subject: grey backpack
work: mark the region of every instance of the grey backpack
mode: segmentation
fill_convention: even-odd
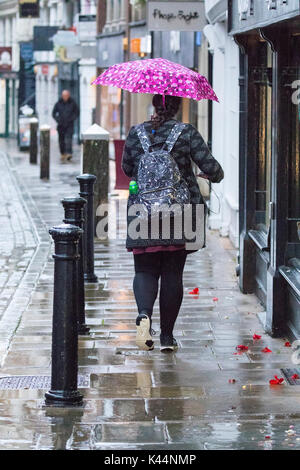
[[[173,148],[185,126],[183,123],[176,123],[173,127],[167,139],[159,149],[155,149],[158,144],[151,144],[150,140],[143,124],[137,126],[136,131],[142,145],[144,152],[140,158],[137,170],[137,180],[139,191],[135,198],[135,204],[141,204],[146,209],[144,213],[153,215],[155,211],[160,213],[161,207],[169,207],[176,204],[182,208],[184,204],[190,203],[190,193],[186,182],[182,177],[177,164],[171,154]]]

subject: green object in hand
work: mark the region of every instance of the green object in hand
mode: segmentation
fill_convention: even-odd
[[[139,189],[138,186],[137,182],[135,181],[131,181],[129,184],[129,192],[131,195],[136,194],[137,194]]]

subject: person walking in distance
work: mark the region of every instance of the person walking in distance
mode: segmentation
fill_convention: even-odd
[[[74,122],[79,115],[79,110],[77,105],[75,101],[71,96],[69,90],[63,90],[60,98],[53,108],[52,115],[57,123],[57,129],[59,137],[59,144],[61,156],[61,160],[63,163],[72,159],[72,142],[74,130]]]
[[[122,160],[122,168],[125,174],[134,180],[130,184],[130,192],[127,208],[127,229],[135,219],[130,210],[139,203],[139,215],[144,204],[151,206],[151,213],[165,201],[178,201],[191,206],[193,210],[191,221],[193,226],[197,224],[197,208],[204,203],[194,172],[192,164],[194,162],[202,172],[201,176],[215,183],[219,183],[225,176],[222,167],[212,155],[198,130],[190,124],[185,124],[175,119],[181,103],[181,97],[156,95],[152,98],[155,113],[151,120],[132,127],[126,140]],[[183,298],[183,285],[182,278],[187,254],[197,251],[201,247],[191,250],[187,235],[182,231],[180,236],[159,234],[152,236],[152,216],[148,223],[148,237],[141,229],[139,237],[131,236],[130,230],[127,230],[126,248],[133,252],[135,272],[133,288],[138,310],[136,321],[136,343],[141,350],[152,350],[154,346],[152,337],[153,331],[151,327],[153,308],[158,292],[160,279],[159,305],[160,309],[160,351],[173,351],[177,349],[177,342],[172,334]]]

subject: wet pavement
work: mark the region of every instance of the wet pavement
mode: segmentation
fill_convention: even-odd
[[[90,387],[80,388],[84,395],[84,408],[44,408],[44,389],[0,390],[0,449],[151,449],[155,450],[238,449],[300,449],[300,403],[299,386],[291,386],[285,381],[280,385],[270,386],[269,381],[275,375],[282,376],[279,368],[294,367],[291,348],[284,347],[285,338],[277,339],[265,335],[256,315],[263,309],[254,296],[240,294],[235,273],[236,251],[226,238],[220,238],[217,232],[209,231],[207,248],[188,257],[184,278],[185,292],[182,309],[176,325],[175,335],[179,344],[178,353],[162,354],[159,350],[159,314],[157,304],[154,311],[155,349],[151,352],[140,352],[135,345],[135,327],[136,307],[132,290],[133,264],[132,255],[125,250],[123,239],[95,243],[95,270],[99,283],[86,285],[86,318],[91,330],[90,335],[79,337],[79,374],[90,377]],[[29,165],[28,153],[19,153],[12,142],[0,140],[0,189],[4,202],[0,214],[5,228],[0,234],[0,333],[0,378],[19,375],[49,376],[51,369],[51,335],[53,280],[52,244],[47,228],[62,221],[63,212],[60,199],[79,193],[76,177],[80,172],[79,148],[71,164],[59,164],[55,145],[51,157],[51,178],[49,182],[39,180],[39,166]],[[111,202],[116,208],[126,193],[114,191],[112,182]],[[236,345],[247,345],[249,350],[237,354]],[[125,230],[125,222],[122,216],[119,221],[121,232]],[[199,287],[199,295],[188,294],[195,287]],[[262,353],[264,347],[271,349],[273,353]],[[261,339],[253,341],[253,334],[261,335]]]

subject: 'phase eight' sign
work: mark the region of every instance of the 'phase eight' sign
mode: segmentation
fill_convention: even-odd
[[[190,2],[163,1],[159,2],[151,0],[147,2],[147,22],[149,31],[201,31],[206,23],[204,3],[199,1]]]

